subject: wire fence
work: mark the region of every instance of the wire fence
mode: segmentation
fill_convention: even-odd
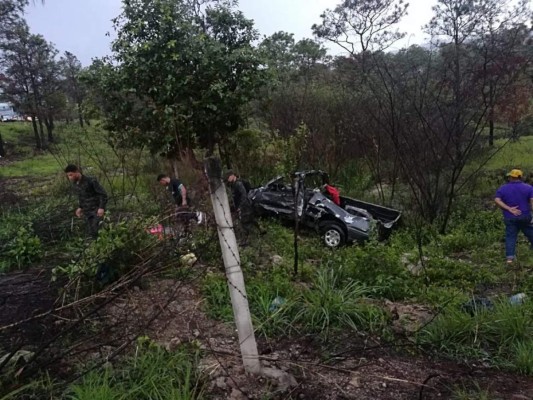
[[[145,241],[145,247],[130,250],[143,255],[114,281],[101,287],[93,276],[82,273],[52,281],[53,261],[45,258],[39,267],[0,276],[0,344],[7,356],[0,359],[0,374],[6,372],[12,361],[22,350],[31,349],[15,381],[3,386],[0,393],[5,394],[18,388],[21,382],[40,376],[45,369],[52,375],[65,376],[58,385],[64,387],[90,372],[119,357],[133,345],[138,337],[162,331],[161,325],[181,316],[193,320],[203,313],[201,306],[204,302],[196,293],[206,275],[214,266],[198,261],[191,265],[180,261],[180,256],[193,252],[199,256],[212,250],[215,240],[226,248],[236,266],[242,267],[240,255],[234,251],[233,238],[240,235],[238,224],[224,205],[227,201],[216,194],[220,186],[210,187],[214,199],[223,211],[223,223],[217,225],[212,211],[202,208],[206,218],[199,226],[193,219],[188,232],[184,232],[175,217],[192,217],[190,211],[167,214],[164,218],[154,219],[153,223],[170,229],[163,231],[160,240]],[[260,344],[264,353],[279,352],[283,356],[269,357],[268,353],[260,356],[261,361],[286,366],[303,376],[316,373],[341,375],[338,385],[342,387],[350,382],[353,374],[371,362],[360,361],[378,352],[381,357],[392,356],[400,348],[423,349],[409,339],[389,341],[362,334],[359,341],[346,340],[341,350],[332,351],[328,357],[318,354],[316,337],[306,332],[296,332],[290,337],[273,340],[263,339]],[[50,213],[41,217],[34,226],[46,244],[50,246],[82,236],[81,229],[69,215],[72,204],[68,200],[56,202]],[[240,360],[241,356],[238,346],[227,346],[222,350],[206,337],[201,337],[206,357],[213,357],[237,389],[246,394],[247,388],[228,369],[226,359]],[[82,258],[93,242],[81,242],[83,247],[74,252],[72,248],[55,250],[58,262],[76,262]],[[429,370],[422,380],[405,379],[402,384],[411,385],[417,394],[435,387],[428,384],[436,375]],[[184,300],[183,290],[192,289],[194,294],[188,295],[198,302],[200,309],[175,311],[173,305]],[[67,297],[80,281],[87,283],[90,291]],[[139,229],[131,237],[125,247],[148,235],[145,229]],[[196,337],[195,327],[192,323],[178,333],[191,338]],[[274,312],[254,327],[256,332],[277,317]],[[248,302],[250,298],[226,277],[226,283]],[[133,214],[115,212],[113,222],[131,219]],[[289,398],[304,388],[298,386],[287,391],[281,398]],[[33,204],[17,207],[16,212],[29,212]],[[199,244],[193,239],[199,232],[208,238]],[[205,177],[223,186],[221,177]],[[291,348],[297,343],[298,351],[281,351],[282,347]],[[143,281],[148,282],[153,288],[143,289]],[[374,374],[386,380],[387,376]],[[74,364],[78,368],[72,373]]]

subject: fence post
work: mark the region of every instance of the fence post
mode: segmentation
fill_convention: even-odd
[[[205,170],[209,183],[210,196],[213,206],[217,228],[233,310],[245,371],[256,374],[261,373],[261,368],[246,292],[243,275],[241,269],[239,252],[235,236],[229,204],[225,186],[222,180],[222,170],[220,160],[213,158],[208,158],[204,164]]]

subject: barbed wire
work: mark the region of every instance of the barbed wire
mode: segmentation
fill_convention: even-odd
[[[150,253],[149,257],[133,267],[116,281],[91,297],[50,309],[42,318],[65,318],[70,325],[42,344],[32,359],[33,367],[26,370],[26,374],[37,373],[39,369],[53,365],[61,360],[85,354],[93,349],[112,344],[114,348],[113,352],[105,357],[98,363],[69,378],[68,383],[78,379],[94,369],[100,367],[108,361],[116,358],[133,343],[140,334],[151,326],[177,297],[180,287],[198,283],[209,266],[200,264],[184,267],[185,272],[196,272],[192,277],[176,280],[171,291],[167,294],[165,304],[150,314],[144,324],[133,332],[127,331],[121,332],[120,328],[129,324],[126,320],[116,321],[108,328],[114,331],[114,337],[106,337],[107,331],[94,335],[85,335],[73,344],[59,353],[48,358],[47,349],[66,335],[77,330],[93,317],[128,294],[132,284],[142,277],[157,277],[179,260],[168,260],[163,265],[153,268],[159,258],[164,256],[169,247],[158,242],[154,242],[139,251]],[[345,368],[336,368],[326,363],[341,362],[333,357],[322,363],[310,362],[299,356],[293,357],[279,357],[270,361],[294,365],[313,374],[314,368],[324,368],[347,374],[356,371],[359,367]],[[235,235],[235,224],[224,208],[223,216],[226,227],[215,223],[218,233],[222,238],[221,245],[226,246],[236,265],[242,267],[240,257],[233,249],[227,236],[227,228]],[[345,354],[336,353],[337,357],[346,357],[374,350],[396,347],[402,347],[402,344],[381,342],[371,346],[355,347],[347,350]],[[238,389],[245,393],[219,357],[219,351],[207,340],[208,353],[214,356]],[[179,240],[168,239],[172,247],[188,251],[187,243],[180,245]],[[255,332],[276,317],[278,311],[268,316],[260,325],[255,327]],[[238,292],[244,299],[248,300],[247,295],[238,289],[226,276],[226,282]],[[157,220],[156,223],[169,224],[174,216],[167,216]],[[236,350],[228,353],[233,359],[240,359],[240,352]],[[11,350],[20,350],[25,346],[24,341],[15,344]],[[39,278],[29,274],[27,282],[41,282]],[[225,203],[215,192],[214,198],[221,206]],[[313,341],[308,341],[303,350],[310,350],[313,346]],[[0,334],[5,330],[17,328],[16,326],[0,327]],[[8,287],[10,282],[0,281],[0,287]],[[414,343],[405,343],[404,346],[421,347]],[[216,221],[210,213],[205,211],[211,221]],[[196,248],[195,252],[200,255],[203,248]],[[258,356],[262,360],[269,360],[268,357]],[[101,318],[96,318],[97,323],[103,323]],[[21,325],[30,321],[21,321]],[[415,385],[421,385],[415,382],[409,382]],[[146,235],[143,230],[139,235]],[[84,345],[99,342],[90,346]],[[23,298],[23,293],[17,296]],[[74,308],[76,312],[69,313]],[[213,237],[217,233],[213,230]]]

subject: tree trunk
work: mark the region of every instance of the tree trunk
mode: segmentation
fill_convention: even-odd
[[[3,140],[1,134],[0,135],[0,157],[5,157],[5,150],[3,144]]]
[[[46,149],[47,145],[46,138],[44,132],[43,124],[43,120],[42,116],[38,118],[40,135],[41,141],[41,147],[42,149]]]
[[[82,128],[84,127],[84,123],[83,119],[81,103],[78,103],[77,106],[78,117],[81,129]]]
[[[54,141],[53,134],[54,124],[53,117],[50,116],[49,118],[45,119],[45,123],[47,130],[48,139],[49,143],[53,143]]]
[[[172,172],[175,178],[179,178],[178,160],[175,158],[171,158],[170,160]]]
[[[491,146],[491,148],[494,144],[494,122],[493,118],[492,111],[489,113],[491,114],[489,117],[489,146]]]
[[[31,117],[32,126],[33,126],[34,135],[36,142],[36,148],[38,149],[42,149],[42,145],[41,138],[39,134],[38,127],[36,121],[36,116],[32,114]]]

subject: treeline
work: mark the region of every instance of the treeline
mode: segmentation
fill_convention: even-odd
[[[83,111],[86,89],[79,79],[83,67],[75,55],[67,51],[59,58],[57,49],[41,35],[32,34],[23,16],[23,11],[28,2],[24,0],[0,0],[0,100],[11,102],[19,113],[31,120],[37,149],[44,149],[54,141],[54,123],[60,119],[69,121],[76,118],[83,127],[84,121]]]
[[[32,35],[21,18],[13,18],[2,37],[2,60],[5,95],[33,119],[37,147],[54,138],[44,136],[41,124],[53,127],[53,119],[77,114],[81,125],[89,115],[103,120],[113,146],[147,148],[172,160],[186,159],[197,165],[195,150],[220,154],[226,164],[251,174],[263,164],[279,159],[274,153],[292,148],[291,165],[295,168],[313,167],[327,169],[334,177],[355,160],[370,171],[384,203],[393,204],[400,185],[410,191],[410,200],[425,221],[438,221],[444,232],[456,197],[476,171],[465,167],[474,163],[479,169],[503,143],[498,138],[515,139],[532,129],[531,9],[527,0],[517,2],[493,0],[437,0],[432,17],[422,29],[430,39],[426,45],[393,50],[403,35],[396,27],[410,8],[400,0],[341,1],[335,9],[325,11],[313,27],[315,38],[296,41],[291,33],[281,32],[261,38],[252,21],[246,18],[231,0],[127,0],[114,24],[117,36],[112,45],[112,56],[96,60],[84,70],[71,53],[57,60],[57,51],[40,36]],[[333,43],[343,50],[341,57],[328,55],[323,42]]]

